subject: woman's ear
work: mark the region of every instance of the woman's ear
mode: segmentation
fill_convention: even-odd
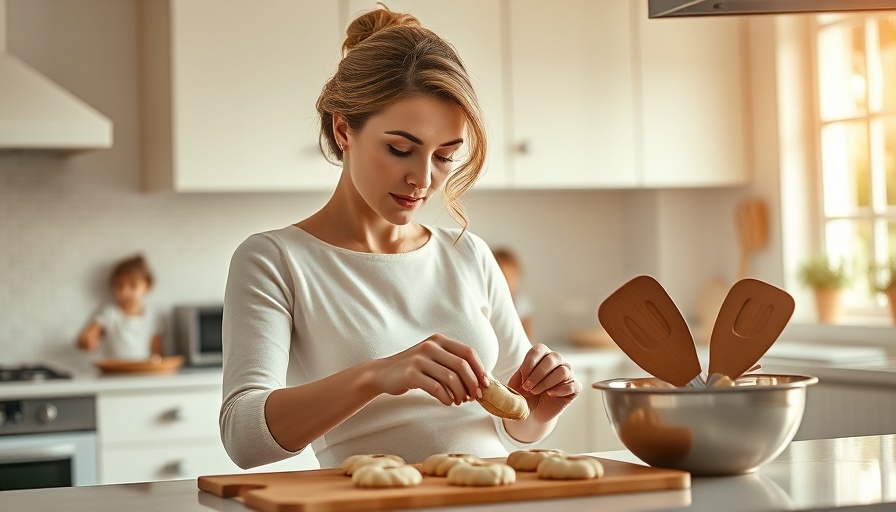
[[[342,153],[347,149],[348,141],[348,135],[349,129],[347,121],[345,117],[339,113],[333,113],[333,132],[337,145]]]

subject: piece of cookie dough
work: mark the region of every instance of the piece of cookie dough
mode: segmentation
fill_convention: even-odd
[[[539,464],[537,468],[537,476],[542,479],[567,480],[580,480],[598,478],[604,475],[604,470],[602,464],[595,458],[584,456],[567,456],[565,457],[548,457]]]
[[[449,470],[458,464],[471,463],[483,461],[478,457],[467,454],[435,454],[426,458],[422,464],[422,472],[426,475],[442,477],[446,476]]]
[[[484,461],[480,462],[457,464],[448,471],[447,476],[447,483],[451,485],[483,487],[486,486],[495,486],[511,484],[516,481],[516,473],[511,467],[504,464]]]
[[[422,475],[416,468],[410,465],[402,465],[391,467],[387,467],[375,465],[367,465],[356,469],[352,477],[352,481],[357,487],[372,488],[384,488],[407,487],[419,485],[422,481]]]
[[[507,458],[507,464],[515,470],[527,472],[536,471],[541,462],[550,457],[567,457],[566,453],[560,450],[546,449],[524,449],[515,451],[509,454]]]
[[[517,392],[490,376],[489,377],[490,384],[487,388],[482,388],[482,398],[477,399],[484,409],[494,416],[515,420],[522,420],[527,418],[529,414],[529,409],[528,404],[525,398]]]
[[[372,465],[382,467],[394,467],[404,465],[405,461],[400,457],[396,455],[380,454],[361,454],[348,457],[343,463],[342,467],[345,471],[345,475],[352,476],[355,471],[365,466]]]

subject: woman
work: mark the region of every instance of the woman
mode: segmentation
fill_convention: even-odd
[[[581,390],[568,364],[544,345],[532,346],[526,338],[500,270],[484,241],[465,231],[467,223],[458,198],[474,184],[484,161],[486,138],[474,91],[455,49],[411,16],[380,9],[361,15],[348,27],[343,59],[318,99],[322,148],[343,165],[342,175],[329,202],[313,216],[285,228],[251,236],[234,253],[226,287],[224,317],[224,398],[220,418],[222,438],[230,457],[244,469],[290,457],[311,444],[322,467],[338,467],[347,456],[365,453],[392,453],[416,463],[432,453],[469,453],[483,457],[507,455],[507,447],[524,447],[549,435],[559,414]],[[512,421],[491,417],[477,402],[489,374],[524,394],[532,411],[526,420]],[[443,200],[465,228],[440,230],[413,222],[415,212],[443,185]],[[455,168],[462,151],[468,157]]]

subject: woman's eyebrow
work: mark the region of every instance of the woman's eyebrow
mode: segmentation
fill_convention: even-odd
[[[390,131],[383,132],[390,135],[396,135],[401,136],[416,144],[421,145],[423,144],[423,141],[417,137],[405,131],[400,130]],[[440,147],[452,146],[463,142],[463,138],[460,138],[441,144]]]

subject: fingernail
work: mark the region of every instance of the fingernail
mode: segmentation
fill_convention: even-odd
[[[482,380],[484,388],[485,387],[489,387],[490,383],[490,382],[487,377],[483,376]]]
[[[523,389],[530,392],[533,385],[530,381],[526,381],[523,385]]]
[[[483,395],[482,392],[481,388],[477,388],[476,390],[476,394],[478,399],[481,399]]]

